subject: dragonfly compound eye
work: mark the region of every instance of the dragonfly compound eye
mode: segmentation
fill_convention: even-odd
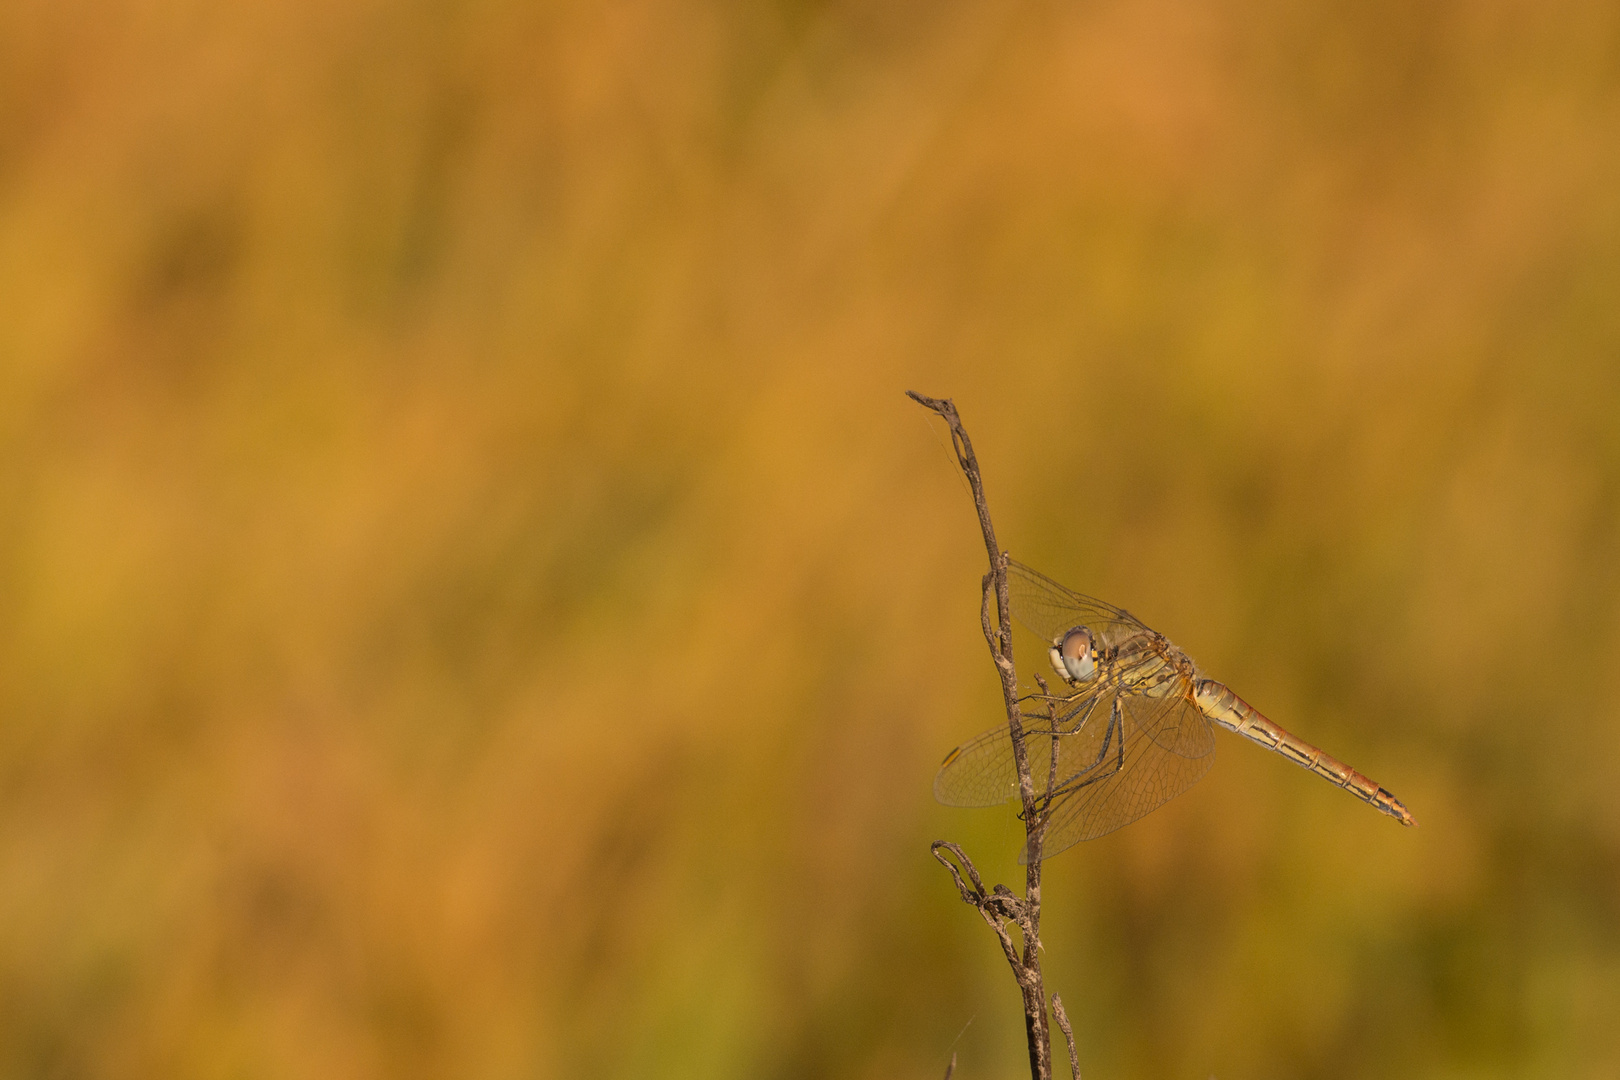
[[[1058,673],[1070,681],[1087,681],[1096,674],[1092,634],[1085,626],[1071,628],[1051,650],[1051,660]]]

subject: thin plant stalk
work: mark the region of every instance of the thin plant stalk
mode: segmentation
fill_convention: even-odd
[[[1026,744],[1012,644],[1010,598],[1007,572],[1008,556],[998,546],[977,458],[954,403],[908,391],[908,396],[947,421],[957,461],[968,482],[991,566],[982,583],[981,623],[1000,681],[1012,744],[1026,838],[1026,877],[1024,894],[1020,899],[1002,884],[988,891],[966,854],[956,843],[936,840],[930,850],[950,872],[963,900],[975,907],[997,935],[1022,995],[1032,1080],[1051,1080],[1050,1032],[1040,960],[1040,921],[1042,846],[1047,817],[1047,799],[1036,795]],[[1008,922],[1019,929],[1023,949],[1016,948],[1007,930]],[[967,871],[970,888],[947,852]],[[1055,771],[1056,734],[1047,735],[1053,747]]]

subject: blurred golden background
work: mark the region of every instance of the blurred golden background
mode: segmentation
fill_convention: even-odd
[[[0,1077],[913,1078],[1026,1076],[1017,995],[992,938],[927,854],[934,837],[963,841],[992,880],[1018,881],[1013,812],[944,810],[929,797],[939,759],[999,716],[997,685],[976,622],[984,551],[940,432],[902,390],[954,397],[975,440],[1005,547],[1068,584],[1131,608],[1272,718],[1394,790],[1423,824],[1414,831],[1225,733],[1210,777],[1143,822],[1053,859],[1047,872],[1047,985],[1065,996],[1088,1078],[1615,1077],[1620,1065],[1620,12],[1607,3],[1027,2],[196,3],[17,0],[0,15]]]

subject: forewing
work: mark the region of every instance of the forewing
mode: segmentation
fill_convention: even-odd
[[[1113,643],[1148,628],[1127,612],[1099,600],[1071,590],[1017,561],[1009,560],[1008,582],[1013,616],[1045,642],[1050,643],[1076,625],[1086,625]]]
[[[1121,744],[1104,746],[1103,762],[1068,793],[1059,795],[1043,841],[1043,860],[1081,841],[1097,838],[1143,817],[1193,786],[1213,765],[1215,742],[1208,723],[1189,697],[1178,695],[1162,699],[1127,693],[1119,696]],[[1097,710],[1084,727],[1094,733],[1108,729],[1108,716]],[[1028,862],[1027,848],[1020,861]]]
[[[1023,722],[1026,750],[1036,793],[1044,794],[1051,771],[1052,734],[1056,730],[1059,755],[1059,783],[1096,756],[1096,742],[1103,736],[1093,719],[1100,711],[1105,724],[1113,698],[1112,693],[1091,693],[1074,698],[1054,700],[1052,711],[1057,723],[1045,716],[1026,712]],[[970,807],[1000,805],[1017,794],[1017,777],[1009,728],[1002,723],[950,752],[936,777],[934,788],[936,799],[946,805]]]
[[[977,807],[996,805],[1006,801],[1017,792],[1017,778],[1009,729],[1005,723],[952,750],[943,763],[934,782],[935,797],[941,803],[952,806]]]

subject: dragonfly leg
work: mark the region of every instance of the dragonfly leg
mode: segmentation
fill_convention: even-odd
[[[1048,804],[1054,799],[1113,776],[1123,769],[1123,716],[1117,697],[1111,709],[1110,720],[1096,758],[1086,766],[1070,776],[1063,783],[1047,793],[1044,801]],[[1106,772],[1095,772],[1109,758],[1111,747],[1115,760]]]
[[[1094,696],[1068,716],[1055,717],[1051,711],[1037,712],[1020,712],[1021,720],[1030,723],[1039,723],[1045,726],[1025,726],[1024,731],[1025,736],[1059,736],[1072,735],[1081,729],[1094,709],[1098,699]],[[1037,699],[1046,701],[1050,707],[1051,702],[1058,699],[1036,695],[1027,695],[1022,701]]]
[[[1043,712],[1021,712],[1024,719],[1045,720],[1055,717],[1058,711],[1067,707],[1086,696],[1086,691],[1067,696],[1045,693],[1031,693],[1018,698],[1020,706],[1027,702],[1037,702],[1046,706]],[[1095,702],[1095,696],[1085,705],[1084,712],[1088,715]],[[1055,728],[1059,721],[1052,719],[1052,723]],[[1082,715],[1081,722],[1086,718]],[[1034,731],[1038,734],[1044,732]]]

